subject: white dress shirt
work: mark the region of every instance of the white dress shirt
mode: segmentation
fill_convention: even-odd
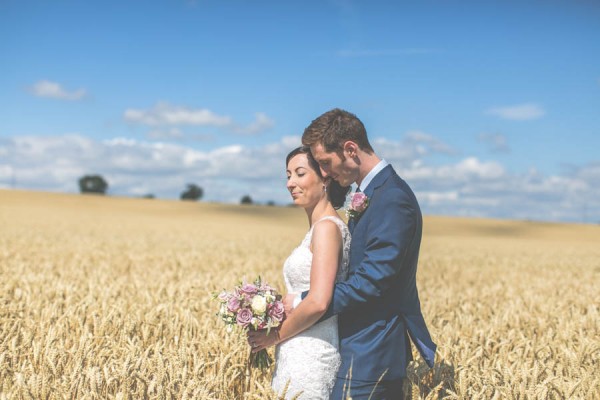
[[[383,159],[365,176],[361,183],[358,187],[362,193],[366,189],[374,177],[382,170],[388,165],[388,162]]]

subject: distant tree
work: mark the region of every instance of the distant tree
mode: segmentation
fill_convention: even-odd
[[[104,195],[108,188],[108,184],[104,178],[100,175],[86,175],[82,177],[78,181],[81,194],[82,193],[91,193],[100,194]]]
[[[275,206],[275,202],[271,200],[267,202],[266,205],[269,206]]]
[[[181,193],[180,198],[182,200],[188,200],[195,201],[201,199],[203,196],[203,189],[197,185],[195,184],[188,184],[187,186],[187,190]]]
[[[243,204],[253,204],[253,200],[252,199],[249,195],[244,195],[241,199],[240,203]]]
[[[142,196],[142,198],[147,199],[155,199],[155,195],[150,193],[148,194],[146,194]]]

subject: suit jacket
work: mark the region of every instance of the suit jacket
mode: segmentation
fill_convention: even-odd
[[[350,219],[349,226],[352,236],[349,265],[349,275],[347,280],[336,284],[331,305],[322,319],[338,314],[342,364],[337,377],[344,378],[352,367],[351,378],[363,381],[393,380],[405,377],[407,364],[412,360],[410,338],[429,366],[433,366],[436,347],[431,338],[421,312],[416,282],[417,267],[422,231],[422,216],[417,200],[409,186],[396,173],[389,164],[376,175],[364,191],[369,200],[368,208],[359,217]]]

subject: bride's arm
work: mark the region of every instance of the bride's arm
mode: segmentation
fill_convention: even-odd
[[[314,226],[312,238],[311,249],[313,255],[310,276],[310,291],[291,315],[287,316],[278,330],[271,330],[270,334],[266,336],[266,331],[249,331],[248,338],[250,345],[254,344],[253,351],[255,352],[279,343],[296,335],[316,323],[327,310],[331,302],[338,268],[342,242],[340,230],[333,221],[322,221]]]

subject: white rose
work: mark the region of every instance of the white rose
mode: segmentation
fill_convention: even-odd
[[[266,310],[267,303],[266,299],[262,296],[258,295],[256,295],[252,300],[251,306],[253,311],[258,314],[263,314]]]

